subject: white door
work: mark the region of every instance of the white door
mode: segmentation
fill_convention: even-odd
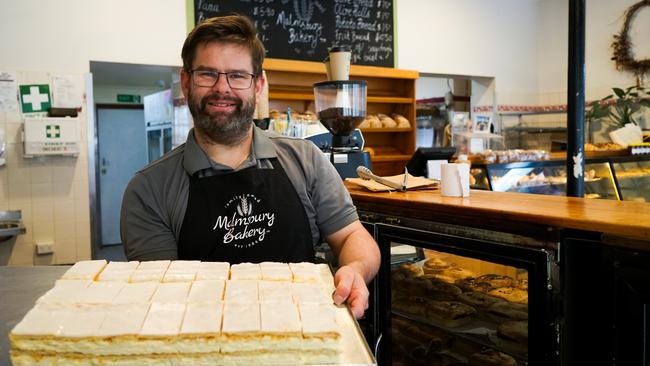
[[[98,158],[99,176],[98,193],[101,219],[101,246],[121,244],[119,228],[120,224],[120,211],[124,190],[135,172],[147,164],[146,137],[143,109],[120,109],[103,107],[99,104],[97,111]]]

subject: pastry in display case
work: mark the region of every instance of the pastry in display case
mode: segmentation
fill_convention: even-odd
[[[621,198],[623,200],[646,202],[650,202],[650,160],[637,160],[635,161],[624,161],[612,163],[619,189]],[[650,157],[645,157],[649,159]]]
[[[553,319],[548,268],[551,255],[544,250],[517,247],[495,242],[448,236],[443,234],[377,224],[375,228],[382,253],[382,259],[389,269],[388,277],[390,283],[386,297],[389,320],[384,322],[390,331],[389,352],[393,365],[547,365],[546,361],[552,360]],[[405,251],[414,253],[409,259],[404,256]],[[535,332],[529,338],[529,328]]]
[[[433,250],[423,249],[423,259],[391,266],[391,297],[393,316],[391,332],[394,341],[393,359],[395,364],[414,362],[423,358],[447,359],[460,364],[474,358],[476,363],[486,358],[493,358],[504,364],[517,365],[516,359],[526,361],[528,334],[528,305],[527,270],[460,256]],[[426,337],[416,337],[424,342],[412,342],[409,337],[414,334],[426,334]]]

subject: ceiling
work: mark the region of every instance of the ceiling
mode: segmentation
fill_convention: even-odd
[[[93,75],[93,82],[98,85],[112,85],[142,87],[170,87],[172,79],[172,74],[178,72],[179,67],[173,66],[149,65],[90,61],[90,71]],[[161,85],[160,79],[165,83]]]

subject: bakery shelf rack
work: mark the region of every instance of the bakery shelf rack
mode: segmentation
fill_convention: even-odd
[[[416,114],[415,82],[419,76],[418,71],[369,66],[350,65],[350,80],[367,80],[367,114],[399,114],[410,120],[411,128],[382,128],[362,129],[366,146],[371,154],[373,172],[379,175],[391,175],[403,173],[404,167],[415,151],[416,131],[414,127]],[[326,79],[325,64],[315,62],[274,59],[266,59],[263,65],[269,84],[269,109],[285,110],[289,107],[296,111],[315,110],[312,84]]]

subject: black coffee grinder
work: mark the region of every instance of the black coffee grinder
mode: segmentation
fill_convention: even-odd
[[[355,130],[364,119],[366,114],[367,83],[363,80],[335,80],[314,83],[315,108],[321,123],[330,133],[313,136],[309,138],[316,143],[322,150],[330,155],[330,160],[340,174],[342,178],[357,177],[356,169],[359,165],[371,168],[370,157],[369,153],[362,151],[364,142],[360,130]]]

